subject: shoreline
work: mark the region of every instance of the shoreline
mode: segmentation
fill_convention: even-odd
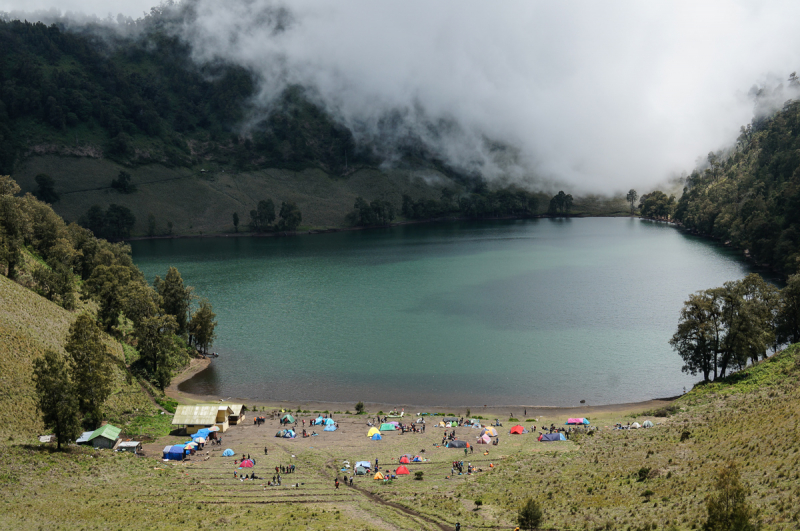
[[[672,404],[679,396],[658,398],[635,402],[595,405],[565,406],[515,405],[470,405],[448,406],[426,405],[403,403],[393,404],[377,402],[364,402],[365,409],[371,416],[382,410],[387,412],[393,409],[405,409],[408,416],[415,415],[420,412],[452,414],[459,416],[465,415],[468,409],[471,416],[489,416],[502,419],[513,415],[522,422],[533,417],[569,416],[602,417],[608,415],[628,414],[665,407]],[[249,408],[294,410],[299,409],[314,411],[354,411],[355,402],[343,402],[308,400],[297,401],[261,400],[244,397],[227,397],[189,393],[178,390],[179,385],[193,377],[210,366],[212,359],[194,358],[183,371],[174,377],[171,383],[165,390],[166,395],[182,404],[193,404],[225,401],[245,404]]]

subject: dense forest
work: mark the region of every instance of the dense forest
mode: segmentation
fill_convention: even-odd
[[[242,168],[279,167],[294,169],[317,167],[335,175],[373,160],[357,149],[351,131],[334,121],[322,108],[313,103],[302,88],[294,86],[277,95],[277,104],[244,138],[237,131],[256,89],[253,74],[233,64],[197,64],[190,58],[190,47],[165,29],[171,17],[181,16],[179,11],[157,10],[136,22],[130,38],[102,26],[66,30],[55,25],[0,20],[0,173],[10,174],[16,162],[34,146],[48,143],[80,147],[101,147],[104,156],[129,164],[159,162],[170,165],[191,165],[199,160],[215,160]]]
[[[788,274],[797,272],[800,258],[800,101],[788,101],[781,110],[772,116],[755,120],[748,126],[742,127],[736,145],[726,153],[710,153],[707,158],[707,167],[693,171],[686,181],[682,197],[675,202],[664,195],[650,197],[649,213],[670,214],[687,229],[711,236],[742,249],[757,262]],[[796,84],[799,80],[792,74],[790,83]]]

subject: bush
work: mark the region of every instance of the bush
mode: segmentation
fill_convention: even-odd
[[[543,514],[540,506],[538,502],[531,498],[529,498],[522,506],[519,510],[517,517],[517,523],[522,530],[533,530],[539,527],[542,521]]]
[[[414,480],[423,480],[424,471],[418,471],[414,473]]]
[[[481,499],[478,499],[474,501],[476,508],[480,508],[481,507],[483,503]]]
[[[384,415],[384,412],[381,410],[379,410],[378,413],[378,415]]]
[[[683,442],[687,440],[691,437],[691,434],[689,430],[684,429],[681,434],[680,438],[680,442]]]
[[[364,403],[360,400],[355,406],[356,415],[357,414],[361,414],[365,413]]]
[[[731,462],[720,471],[715,484],[715,491],[708,496],[706,500],[708,519],[703,525],[704,531],[721,531],[725,530],[748,531],[753,531],[757,528],[751,521],[753,513],[746,500],[749,490],[747,486],[741,483],[739,471],[735,464]]]
[[[507,420],[510,422],[518,422],[518,419],[513,417],[512,417]]]
[[[651,469],[652,468],[647,467],[643,467],[638,470],[637,475],[637,480],[638,482],[642,482],[648,479]]]

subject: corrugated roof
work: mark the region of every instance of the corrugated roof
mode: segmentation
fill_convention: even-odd
[[[243,408],[243,404],[224,404],[224,406],[227,406],[231,411],[230,415],[239,416],[240,416]]]
[[[118,448],[121,447],[135,447],[142,443],[135,441],[124,441],[120,443],[119,442]]]
[[[221,406],[217,404],[203,404],[199,405],[182,405],[177,407],[172,422],[173,425],[213,425],[216,421],[217,413]]]
[[[102,426],[93,432],[89,438],[89,441],[101,436],[110,440],[115,441],[119,436],[121,429],[114,426],[110,424],[105,424],[107,425]]]
[[[89,431],[87,432],[83,432],[81,436],[76,440],[76,444],[79,444],[89,442],[91,436],[93,432]]]

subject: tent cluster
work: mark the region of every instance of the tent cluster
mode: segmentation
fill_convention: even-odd
[[[590,421],[586,418],[568,418],[567,422],[564,424],[569,425],[589,425]]]
[[[296,434],[294,430],[290,429],[284,429],[277,431],[275,437],[291,438],[295,438]]]
[[[381,440],[382,438],[379,428],[372,426],[368,432],[367,436],[373,440]]]

